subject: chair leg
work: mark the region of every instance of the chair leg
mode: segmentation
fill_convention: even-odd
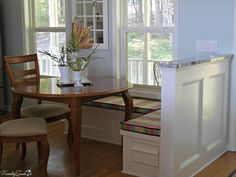
[[[38,159],[40,163],[42,159],[42,143],[43,142],[39,141],[37,143],[38,155]]]
[[[26,143],[24,142],[20,145],[22,145],[22,151],[21,160],[24,160],[26,155]]]
[[[3,147],[3,143],[1,141],[0,146],[0,165],[1,167],[2,157]]]
[[[45,175],[46,177],[47,175],[47,169],[48,161],[50,150],[49,144],[46,136],[43,136],[41,144],[41,154],[42,168]]]

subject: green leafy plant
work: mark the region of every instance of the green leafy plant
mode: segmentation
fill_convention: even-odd
[[[60,50],[58,55],[51,53],[47,51],[38,51],[41,53],[50,57],[53,61],[57,62],[59,66],[65,66],[67,62],[66,63],[66,58],[67,50],[63,45]]]
[[[75,53],[68,54],[68,64],[71,69],[71,70],[76,71],[84,71],[90,63],[90,62],[96,58],[94,55],[96,52],[96,50],[98,46],[97,44],[96,48],[94,48],[87,56],[83,57],[82,55],[81,57],[79,52]]]

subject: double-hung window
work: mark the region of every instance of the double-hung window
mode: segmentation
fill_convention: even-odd
[[[123,51],[126,64],[126,74],[129,81],[135,84],[146,85],[156,85],[153,71],[153,66],[154,62],[159,61],[165,61],[173,59],[173,53],[174,49],[173,45],[174,39],[174,5],[175,7],[174,0],[123,0],[123,40],[124,51]]]
[[[65,0],[30,0],[31,17],[31,21],[32,37],[31,41],[33,46],[36,51],[48,51],[57,54],[62,46],[65,45],[66,39],[66,25]],[[42,54],[38,53],[40,69],[40,74],[45,75],[58,76],[59,72],[55,62],[46,56]]]

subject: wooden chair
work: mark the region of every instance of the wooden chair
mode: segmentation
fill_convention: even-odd
[[[0,164],[1,166],[3,147],[3,143],[20,143],[33,142],[37,142],[39,159],[40,161],[40,165],[42,168],[45,175],[43,176],[47,176],[47,167],[49,155],[49,146],[47,138],[47,125],[44,119],[38,118],[29,118],[25,119],[19,119],[11,120],[4,122],[0,125]],[[21,159],[23,160],[25,157],[25,153],[24,149],[22,155]]]
[[[33,81],[31,80],[39,81],[40,77],[39,66],[38,61],[37,54],[30,54],[32,55],[16,56],[6,56],[4,57],[6,69],[10,79],[13,88],[15,84],[18,84],[22,82]],[[41,100],[38,100],[38,104],[34,105],[27,106],[22,108],[20,117],[24,118],[31,117],[40,117],[45,119],[47,123],[57,121],[63,119],[67,119],[68,121],[69,126],[68,131],[68,140],[69,144],[72,139],[71,126],[69,116],[70,118],[70,108],[63,106],[55,104],[41,104]],[[26,64],[28,64],[29,65],[31,69],[24,69],[26,68]],[[10,67],[18,66],[18,69],[13,69]]]

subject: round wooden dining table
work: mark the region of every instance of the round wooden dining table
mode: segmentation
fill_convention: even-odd
[[[61,87],[57,86],[58,78],[41,78],[38,80],[24,82],[17,84],[12,87],[13,96],[13,100],[12,109],[13,118],[19,118],[21,105],[24,97],[31,98],[35,98],[41,100],[56,101],[54,102],[66,103],[70,105],[71,111],[70,119],[71,121],[73,141],[73,149],[75,164],[75,174],[78,175],[80,174],[80,141],[81,129],[82,111],[82,107],[83,103],[97,99],[114,95],[121,94],[123,98],[125,105],[125,114],[124,119],[125,121],[130,119],[132,114],[132,110],[133,104],[132,98],[127,91],[132,88],[132,84],[125,80],[112,78],[107,78],[103,77],[101,78],[90,78],[91,82],[91,85],[85,86],[79,86]]]

